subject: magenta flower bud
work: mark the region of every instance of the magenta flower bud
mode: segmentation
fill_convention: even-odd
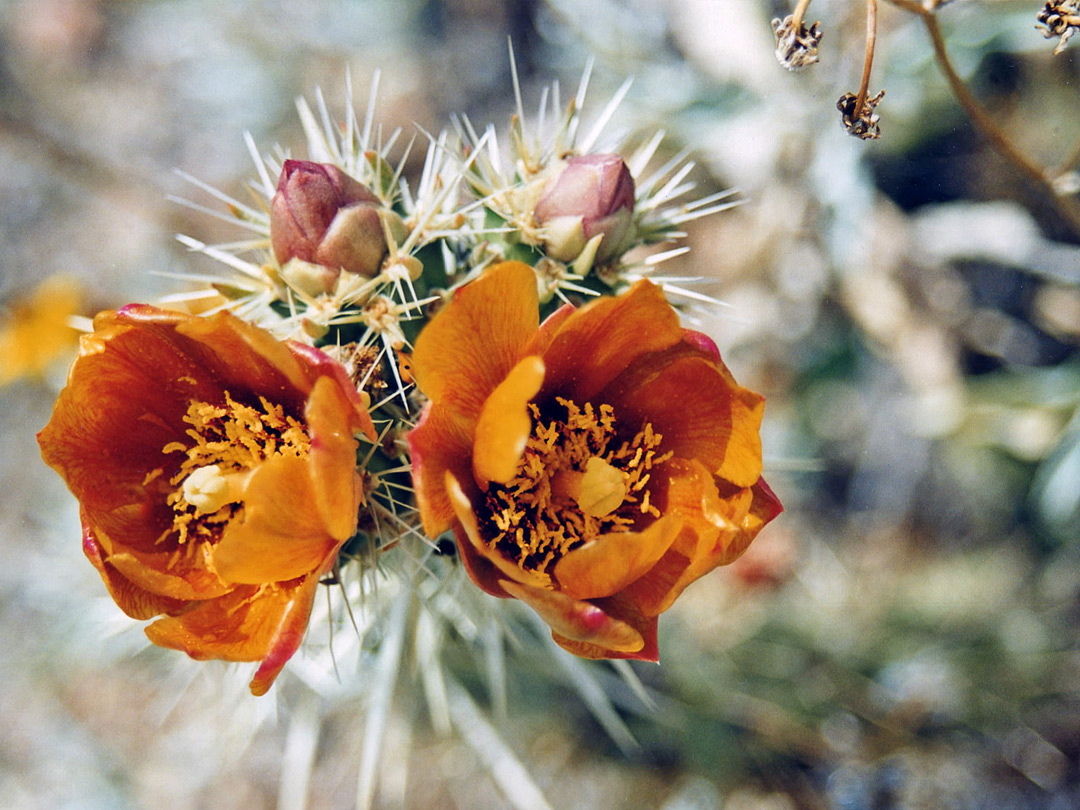
[[[366,186],[345,173],[335,165],[287,159],[283,165],[276,192],[271,203],[270,230],[272,248],[280,265],[294,258],[333,269],[335,279],[338,269],[370,277],[377,273],[387,248],[379,213],[380,201]]]
[[[565,166],[546,189],[534,209],[535,218],[544,230],[545,245],[550,256],[561,261],[571,261],[579,254],[589,240],[598,235],[603,236],[595,260],[604,261],[617,253],[631,225],[635,198],[634,180],[624,161],[616,154],[598,154],[569,157]]]

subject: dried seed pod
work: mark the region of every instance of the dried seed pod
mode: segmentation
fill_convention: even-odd
[[[866,96],[861,105],[858,104],[858,97],[852,93],[846,93],[837,101],[837,109],[841,112],[843,128],[850,134],[867,141],[880,138],[879,117],[875,110],[886,92],[882,90],[874,96]]]
[[[800,21],[797,25],[792,14],[782,20],[778,18],[772,20],[772,26],[776,41],[776,57],[781,66],[792,71],[800,70],[818,61],[818,46],[823,36],[819,22],[815,22],[808,28]]]
[[[1055,37],[1060,38],[1053,52],[1056,56],[1063,51],[1068,41],[1080,28],[1080,0],[1048,0],[1037,15],[1038,23],[1035,28],[1046,38],[1051,39]]]

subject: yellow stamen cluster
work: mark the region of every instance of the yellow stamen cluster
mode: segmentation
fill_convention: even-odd
[[[659,517],[659,511],[650,502],[647,486],[653,468],[672,456],[657,453],[662,437],[647,422],[630,440],[620,440],[613,408],[609,404],[579,406],[569,399],[556,399],[566,417],[544,419],[535,403],[529,406],[534,425],[515,478],[504,485],[491,485],[485,501],[490,515],[484,535],[490,544],[525,570],[543,573],[567,552],[604,534],[631,531],[643,516]]]
[[[168,480],[172,488],[166,502],[173,508],[175,515],[172,529],[178,532],[178,542],[184,545],[189,539],[216,541],[226,525],[242,507],[239,503],[248,473],[273,455],[307,456],[311,445],[303,423],[284,413],[282,407],[260,397],[260,408],[236,402],[227,391],[223,406],[200,401],[192,401],[183,420],[192,427],[185,431],[193,443],[171,442],[162,449],[165,454],[181,452],[186,455],[177,472]]]

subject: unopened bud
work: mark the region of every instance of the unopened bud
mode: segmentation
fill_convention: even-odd
[[[277,261],[282,265],[294,258],[328,268],[369,276],[376,274],[387,249],[384,233],[379,217],[379,200],[368,188],[333,165],[307,161],[285,160],[276,192],[271,204],[271,243]]]
[[[615,154],[570,156],[561,172],[552,180],[535,207],[534,215],[542,230],[548,256],[561,261],[572,261],[582,250],[588,241],[598,235],[603,236],[596,257],[597,261],[604,261],[617,254],[632,224],[635,196],[634,180],[624,161]]]

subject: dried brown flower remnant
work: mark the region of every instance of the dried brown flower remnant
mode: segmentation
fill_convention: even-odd
[[[837,101],[837,109],[842,113],[842,124],[847,133],[865,140],[880,138],[879,117],[875,111],[876,107],[884,97],[885,91],[881,90],[874,96],[865,96],[859,104],[859,97],[852,93],[846,93]]]
[[[1056,56],[1063,51],[1068,41],[1080,28],[1080,0],[1048,0],[1036,16],[1039,24],[1035,27],[1047,38],[1061,37],[1053,52]]]
[[[796,22],[792,14],[782,20],[777,18],[771,22],[776,40],[776,57],[781,66],[792,71],[800,70],[818,61],[818,46],[823,36],[818,22],[813,23],[808,29],[800,20]]]

